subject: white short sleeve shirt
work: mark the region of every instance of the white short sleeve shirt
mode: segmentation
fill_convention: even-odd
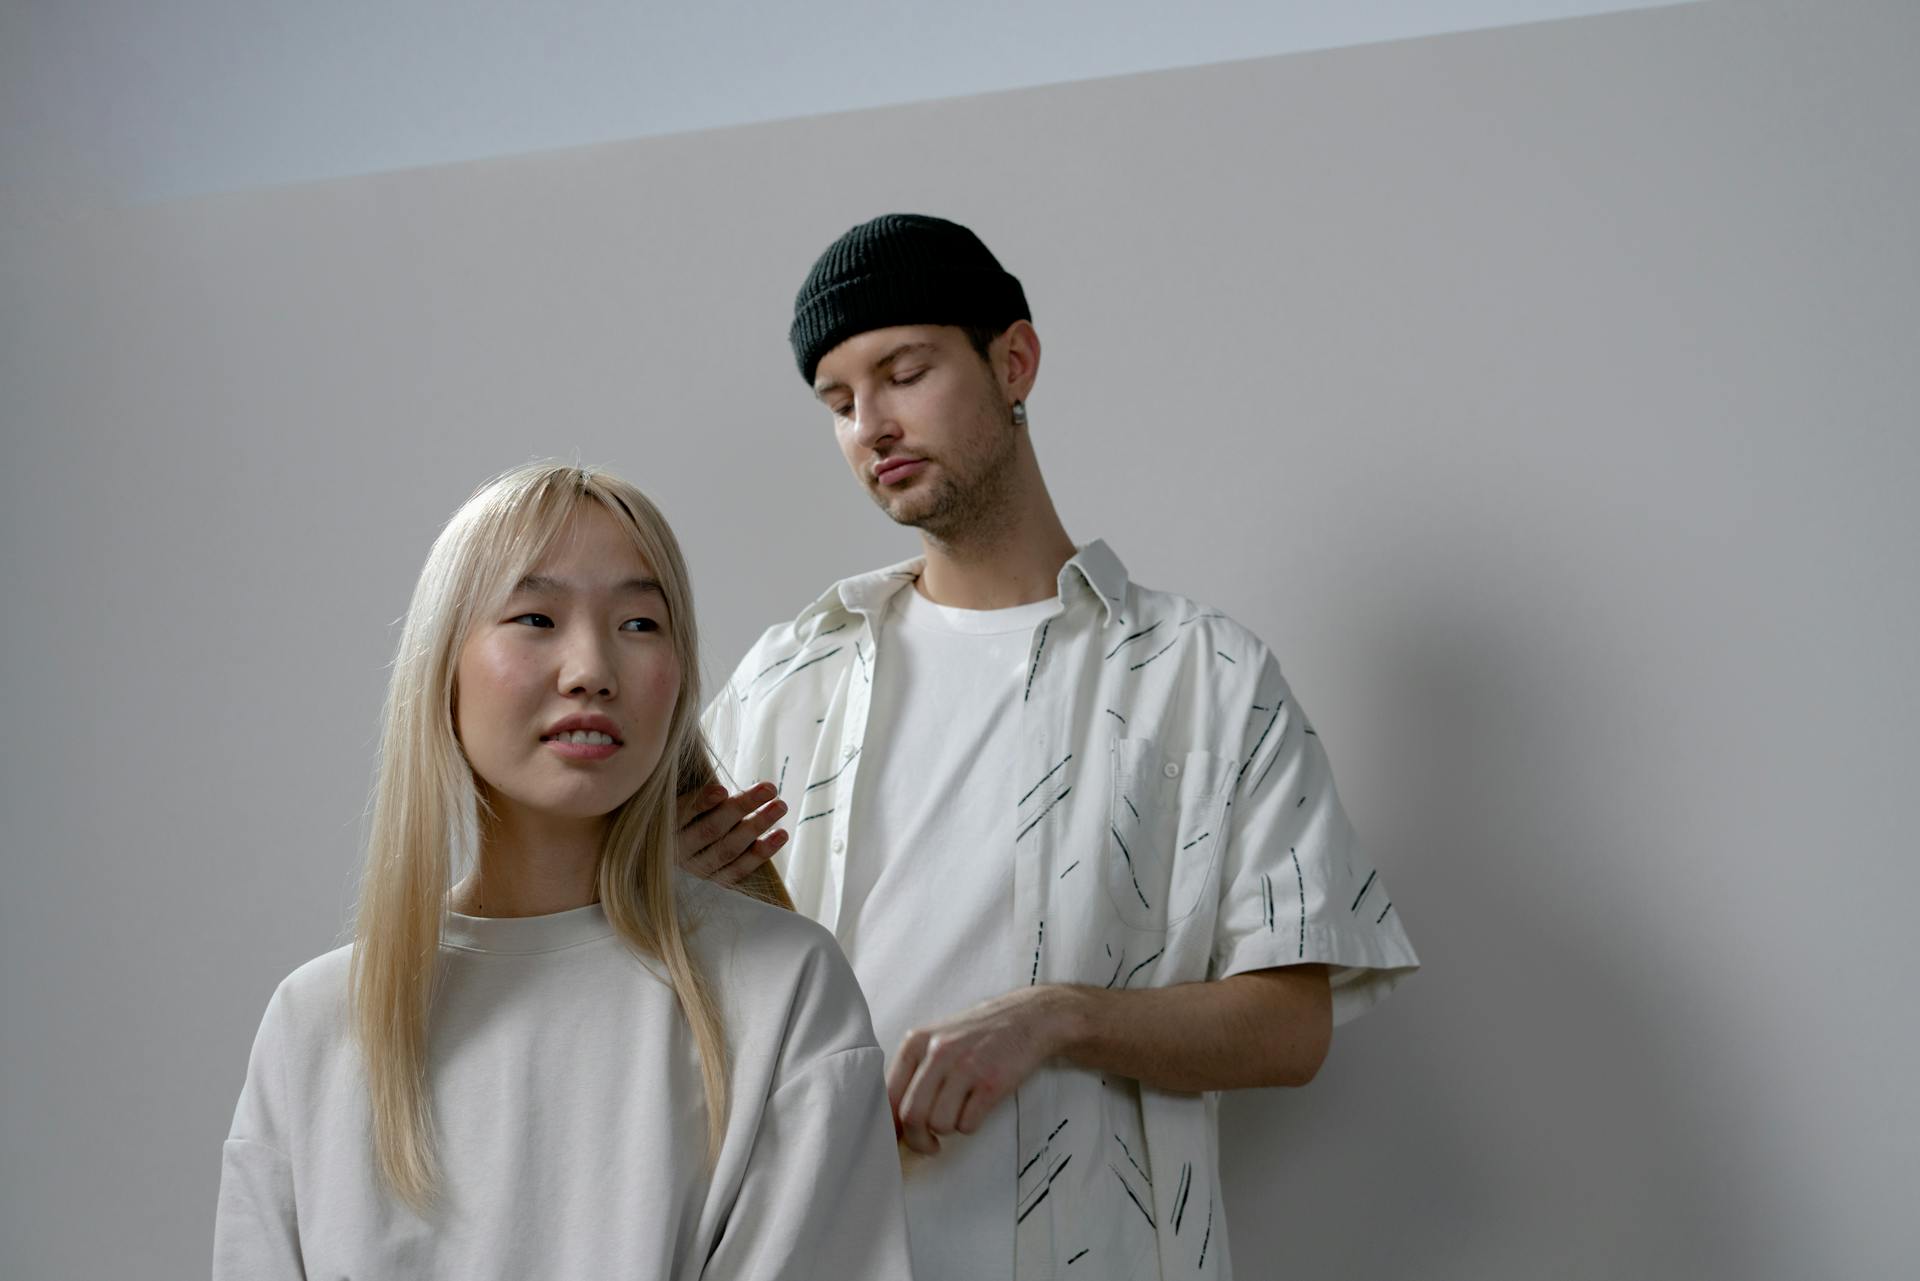
[[[1104,542],[1083,547],[1060,571],[1058,612],[1031,628],[1008,778],[954,800],[1012,811],[1013,964],[1017,983],[1061,982],[1115,988],[1161,986],[1310,961],[1330,966],[1336,1023],[1361,1014],[1419,965],[1380,870],[1354,841],[1318,737],[1261,640],[1218,611],[1134,583]],[[1016,1278],[1165,1276],[1223,1278],[1231,1275],[1217,1174],[1217,1131],[1207,1096],[1167,1092],[1063,1063],[1041,1069],[1015,1097],[1018,1165],[1011,1172]],[[874,696],[873,663],[884,606],[920,574],[915,560],[839,582],[792,622],[768,630],[710,705],[704,722],[713,748],[737,778],[775,779],[793,811],[793,840],[777,861],[800,910],[835,929],[847,884],[849,831],[871,726],[897,710]]]

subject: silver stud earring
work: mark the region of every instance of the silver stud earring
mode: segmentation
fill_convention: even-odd
[[[1014,426],[1024,428],[1028,425],[1028,414],[1023,401],[1015,401],[1011,408],[1011,420]]]

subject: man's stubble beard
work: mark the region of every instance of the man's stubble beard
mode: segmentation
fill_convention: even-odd
[[[1017,454],[1017,431],[1005,406],[993,420],[999,424],[996,446],[977,474],[964,479],[955,476],[940,458],[934,460],[938,469],[929,494],[902,496],[922,500],[915,510],[897,512],[888,506],[882,493],[874,492],[874,499],[894,522],[916,528],[933,542],[954,546],[994,542],[998,535],[1011,527]]]

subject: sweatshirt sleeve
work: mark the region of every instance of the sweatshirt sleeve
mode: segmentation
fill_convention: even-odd
[[[215,1222],[212,1273],[213,1281],[277,1281],[306,1277],[299,1244],[293,1181],[284,1126],[286,1111],[283,1064],[285,1022],[284,987],[270,1002],[255,1040],[229,1138],[224,1143]]]
[[[780,1085],[770,1097],[729,1223],[701,1273],[702,1281],[808,1281],[828,1277],[850,1281],[910,1281],[911,1273],[905,1225],[899,1161],[885,1092],[882,1051],[871,1045],[846,1049],[817,1060]]]

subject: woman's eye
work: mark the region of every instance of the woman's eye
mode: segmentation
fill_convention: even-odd
[[[655,620],[648,618],[637,618],[626,620],[622,625],[622,630],[627,630],[635,632],[653,632],[659,630],[659,625]]]
[[[526,613],[509,619],[508,621],[514,623],[523,623],[531,627],[550,628],[554,626],[553,620],[548,616],[538,613]]]

